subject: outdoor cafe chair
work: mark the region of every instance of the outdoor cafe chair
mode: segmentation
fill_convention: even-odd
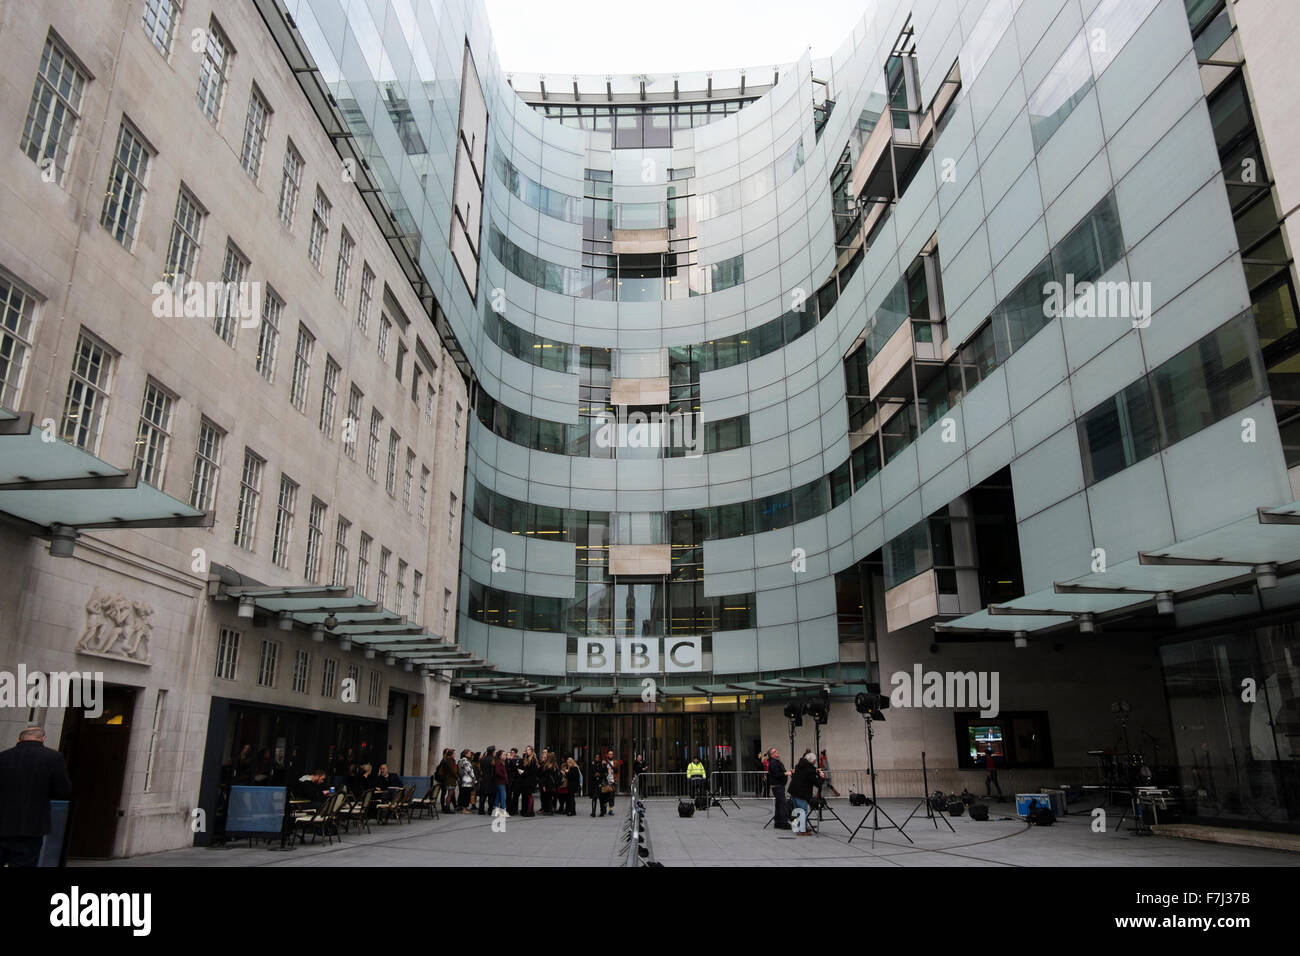
[[[294,829],[300,831],[304,840],[308,829],[312,831],[314,841],[317,831],[326,836],[330,845],[335,836],[339,836],[337,822],[339,809],[346,794],[340,793],[327,798],[318,809],[299,812],[295,816]]]
[[[377,792],[375,789],[368,789],[359,800],[355,800],[345,809],[340,814],[340,818],[349,824],[354,821],[358,824],[359,828],[364,829],[366,833],[370,833],[369,820],[369,812]]]

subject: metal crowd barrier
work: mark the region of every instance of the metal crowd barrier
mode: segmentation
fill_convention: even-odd
[[[624,826],[622,854],[624,858],[623,865],[629,868],[657,865],[651,844],[644,804],[639,794],[638,779],[645,774],[633,776],[630,786],[627,821]]]

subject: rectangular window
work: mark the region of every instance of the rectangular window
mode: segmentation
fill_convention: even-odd
[[[241,636],[239,632],[228,628],[220,628],[216,662],[215,676],[227,680],[236,680],[239,646]]]
[[[331,586],[346,586],[349,558],[347,541],[350,533],[351,523],[341,515],[337,519],[333,569],[332,573]]]
[[[298,411],[305,411],[310,372],[311,356],[314,344],[314,337],[300,322],[298,331],[291,384],[291,403]]]
[[[62,439],[92,454],[97,453],[108,402],[115,356],[98,340],[83,330],[80,334],[76,346],[65,401],[60,432]]]
[[[388,576],[388,568],[391,552],[386,548],[381,547],[378,568],[376,596],[375,601],[382,607],[386,607]]]
[[[356,461],[357,436],[360,420],[360,414],[363,394],[354,383],[350,388],[347,417],[344,423],[343,442],[345,452],[351,460]]]
[[[101,213],[100,221],[114,239],[130,251],[134,248],[152,153],[124,117],[120,124]]]
[[[280,318],[285,304],[272,289],[267,288],[264,293],[256,362],[256,369],[268,383],[273,382],[278,346]]]
[[[194,462],[189,501],[191,507],[204,512],[215,508],[224,432],[204,417],[201,421]]]
[[[383,417],[376,409],[372,408],[372,414],[370,420],[366,469],[368,474],[372,479],[376,477],[377,458],[380,438],[380,433]]]
[[[350,272],[352,257],[355,244],[345,228],[341,230],[339,250],[336,268],[334,291],[340,302],[345,301]]]
[[[267,102],[255,85],[251,89],[241,152],[241,164],[254,182],[258,182],[265,146],[270,118],[272,111]]]
[[[234,348],[239,315],[239,303],[244,300],[241,289],[246,279],[249,266],[249,261],[232,242],[228,240],[222,267],[222,286],[217,313],[214,320],[214,331],[227,344]]]
[[[347,679],[351,681],[354,690],[359,690],[359,683],[360,669],[359,665],[353,664],[347,665]]]
[[[391,496],[395,496],[395,487],[398,456],[398,451],[400,444],[400,437],[396,431],[390,429],[387,457],[386,477],[385,484],[386,492]]]
[[[388,346],[388,340],[392,325],[386,314],[381,313],[381,324],[377,342],[378,355],[381,359],[386,361]]]
[[[425,392],[424,411],[424,418],[427,423],[433,424],[435,416],[435,410],[436,390],[434,384],[430,383],[426,386]]]
[[[448,543],[452,542],[454,539],[456,528],[458,500],[456,493],[451,493],[449,501]]]
[[[43,170],[53,169],[55,182],[62,184],[78,121],[87,77],[74,62],[70,54],[52,33],[46,39],[19,148]]]
[[[193,278],[199,252],[202,226],[205,213],[183,184],[178,193],[164,269],[163,278],[178,293],[184,284]]]
[[[359,538],[357,570],[355,586],[355,590],[360,596],[365,596],[368,582],[369,568],[369,555],[372,538],[363,532]]]
[[[332,658],[323,658],[322,666],[321,696],[332,699],[336,694],[337,686],[336,678],[337,668],[337,660]]]
[[[278,642],[262,639],[257,680],[259,686],[275,688],[279,649],[280,646]]]
[[[321,553],[326,504],[313,497],[310,509],[307,543],[304,566],[304,578],[311,582],[317,582],[319,577]]]
[[[234,543],[245,550],[253,551],[255,542],[255,533],[260,497],[260,488],[265,461],[246,447],[241,478],[234,532]]]
[[[412,375],[412,383],[410,393],[412,402],[415,403],[417,410],[419,409],[420,395],[420,385],[422,378],[422,371],[418,364],[413,364]]]
[[[146,34],[165,59],[169,57],[177,21],[179,17],[179,0],[144,0],[142,15],[142,25]]]
[[[411,595],[411,606],[409,614],[410,619],[418,625],[422,617],[421,599],[423,584],[423,575],[418,571],[413,572]]]
[[[299,486],[282,473],[279,490],[273,541],[272,560],[277,566],[287,569],[289,565],[289,559],[296,506],[296,497]]]
[[[411,495],[413,486],[415,457],[414,453],[408,449],[405,465],[403,489],[403,507],[409,513],[411,509]]]
[[[1154,407],[1147,379],[1143,377],[1087,413],[1078,422],[1086,484],[1093,484],[1159,451],[1160,443]]]
[[[282,169],[282,179],[278,201],[278,213],[281,223],[287,228],[292,228],[294,222],[301,185],[304,162],[290,139],[287,143]]]
[[[405,361],[408,350],[404,343],[399,341],[397,345],[397,353],[395,367],[395,377],[399,383],[403,382]]]
[[[162,390],[156,381],[149,380],[144,383],[144,400],[140,408],[140,419],[135,431],[135,471],[143,482],[161,489],[162,475],[166,469],[166,448],[172,436],[172,396]]]
[[[295,651],[295,658],[292,682],[292,688],[295,693],[308,694],[308,686],[310,663],[310,653],[302,648]]]
[[[446,637],[452,635],[450,616],[452,596],[452,592],[448,589],[444,589],[444,598],[442,612],[442,620],[443,636]]]
[[[197,102],[204,115],[215,125],[219,120],[229,74],[230,61],[234,52],[214,17],[209,23],[197,91]]]
[[[34,326],[35,299],[0,272],[0,405],[10,409],[17,409],[32,346]]]
[[[328,440],[332,440],[337,398],[338,382],[340,367],[328,354],[324,375],[320,413],[319,428]]]
[[[429,467],[421,466],[418,503],[418,516],[422,526],[427,526],[427,502],[429,487],[430,471]]]
[[[407,569],[407,563],[399,558],[397,565],[395,592],[395,606],[394,611],[400,615],[405,613],[405,590],[406,586],[405,582]]]
[[[1264,395],[1259,353],[1246,315],[1233,320],[1163,363],[1151,375],[1164,429],[1164,445],[1170,445],[1246,407]]]
[[[374,275],[369,266],[364,261],[360,289],[357,322],[360,329],[363,333],[367,332],[373,293]]]
[[[379,670],[372,670],[370,676],[368,698],[369,706],[379,706],[381,698],[382,680]]]
[[[331,204],[318,186],[316,192],[309,237],[309,261],[319,271],[321,267],[323,252],[328,235]]]
[[[1073,40],[1059,60],[1054,65],[1029,99],[1027,108],[1036,152],[1040,150],[1047,141],[1088,93],[1094,81],[1085,35],[1081,34]]]

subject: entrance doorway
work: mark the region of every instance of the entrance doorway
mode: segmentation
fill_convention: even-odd
[[[735,737],[736,712],[592,715],[546,714],[542,738],[538,744],[577,760],[584,774],[595,754],[613,750],[619,765],[619,789],[625,791],[630,786],[633,762],[638,754],[643,756],[651,773],[684,773],[691,758],[700,757],[710,773],[746,769],[738,764]]]
[[[133,688],[105,686],[103,712],[98,718],[88,718],[80,708],[67,710],[59,748],[66,762],[72,786],[71,814],[67,837],[67,853],[68,857],[107,858],[112,856],[127,759],[136,692]]]

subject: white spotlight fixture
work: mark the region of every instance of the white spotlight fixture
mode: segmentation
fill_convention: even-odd
[[[50,537],[49,554],[54,557],[70,557],[74,554],[75,541],[79,535],[78,529],[56,523],[50,526]]]
[[[1014,648],[1021,649],[1027,648],[1029,643],[1027,633],[1024,631],[1016,631],[1014,634]]]
[[[251,597],[243,596],[239,600],[237,615],[238,619],[253,619],[255,612],[255,602]]]
[[[1095,622],[1093,614],[1089,613],[1085,613],[1078,616],[1079,633],[1090,634],[1095,632]]]
[[[388,666],[394,666],[397,660],[394,654],[389,653],[385,655],[385,664]]]
[[[289,631],[293,630],[294,624],[293,614],[289,611],[280,611],[278,619],[277,628],[281,631]]]
[[[1274,562],[1265,564],[1257,565],[1253,568],[1257,585],[1260,590],[1275,588],[1278,584],[1277,571],[1277,566]]]
[[[364,651],[364,655],[365,659],[370,660],[374,659],[376,657],[376,653],[374,649],[370,647],[366,647]]]
[[[352,642],[350,638],[346,636],[344,636],[339,639],[339,649],[342,651],[349,651],[352,646]]]
[[[413,672],[414,668],[414,662],[408,659],[403,662],[403,671],[408,673]],[[424,673],[424,669],[422,667],[422,674]]]
[[[311,626],[310,631],[310,636],[312,641],[318,643],[323,643],[325,639],[325,633],[323,625],[316,623]]]
[[[1174,597],[1173,592],[1163,591],[1155,594],[1155,601],[1157,613],[1165,615],[1174,613]]]

